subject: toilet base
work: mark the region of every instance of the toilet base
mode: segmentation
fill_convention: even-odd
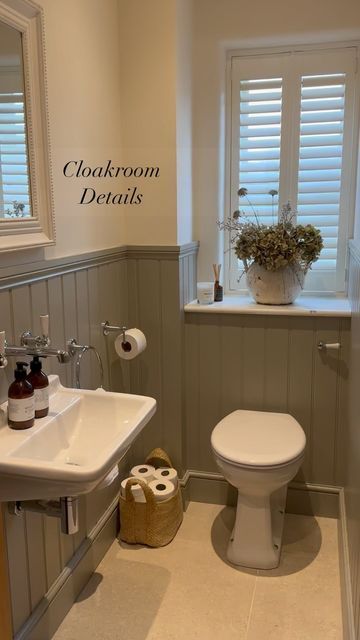
[[[235,525],[228,545],[227,556],[230,563],[254,569],[273,569],[279,565],[281,548],[287,490],[287,486],[283,486],[270,495],[264,496],[247,496],[239,494],[238,498]]]

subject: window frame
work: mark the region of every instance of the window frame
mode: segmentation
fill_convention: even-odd
[[[22,37],[23,60],[27,150],[29,163],[29,176],[32,217],[14,219],[4,218],[0,219],[0,254],[25,249],[30,249],[54,245],[56,240],[52,169],[48,112],[47,83],[44,26],[44,9],[33,0],[0,0],[0,20],[20,33]]]
[[[317,63],[319,64],[321,52],[333,52],[336,56],[336,50],[352,50],[355,56],[354,81],[349,84],[351,96],[347,99],[344,117],[347,121],[347,139],[343,141],[343,147],[349,145],[349,139],[358,140],[360,113],[360,99],[358,65],[360,50],[360,42],[356,41],[343,42],[260,48],[252,49],[232,50],[227,52],[226,71],[225,140],[225,179],[224,204],[225,218],[229,217],[238,206],[235,185],[235,168],[238,164],[238,145],[234,145],[233,122],[234,103],[238,97],[238,91],[234,92],[233,65],[241,63],[241,59],[253,59],[255,66],[262,56],[264,62],[276,58],[275,64],[279,63],[281,54],[285,59],[296,54],[320,54]],[[320,295],[338,294],[346,292],[347,282],[348,241],[352,237],[356,196],[357,146],[355,141],[350,147],[348,156],[342,158],[342,191],[346,193],[345,202],[341,202],[339,225],[339,243],[336,273],[332,288],[320,289],[316,271],[310,271],[307,277],[305,292]],[[231,247],[229,232],[225,232],[224,245],[225,285],[227,293],[243,293],[247,291],[244,278],[238,283],[240,271],[234,267],[236,258]],[[297,108],[299,108],[300,84],[294,81],[296,70],[290,72],[289,77],[293,76],[294,84],[293,93],[297,95]],[[291,162],[297,166],[298,143],[293,144],[291,150]],[[296,202],[297,193],[294,194],[294,183],[297,191],[297,180],[293,179],[289,199]],[[281,132],[286,135],[286,128],[290,124],[286,122]],[[296,97],[292,101],[292,109],[296,103]],[[293,175],[298,174],[294,168]],[[293,142],[297,139],[293,134]],[[345,187],[343,182],[345,173]],[[344,213],[345,207],[348,214]]]

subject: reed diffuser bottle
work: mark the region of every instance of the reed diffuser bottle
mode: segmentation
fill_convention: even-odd
[[[213,268],[215,280],[214,285],[214,300],[215,302],[219,302],[223,301],[223,288],[220,284],[220,280],[221,264],[213,264]]]

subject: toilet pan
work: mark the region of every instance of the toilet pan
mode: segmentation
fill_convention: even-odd
[[[229,541],[227,555],[230,562],[234,564],[252,568],[265,569],[275,568],[279,565],[287,486],[299,469],[303,460],[306,441],[305,435],[299,423],[289,414],[238,410],[223,419],[213,430],[211,440],[212,449],[218,466],[227,481],[238,489],[238,496],[235,525]]]

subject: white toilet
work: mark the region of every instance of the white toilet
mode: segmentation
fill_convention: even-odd
[[[211,444],[217,464],[226,480],[238,489],[238,499],[235,525],[229,542],[227,554],[229,561],[234,564],[259,569],[270,569],[278,566],[280,557],[282,534],[287,488],[288,483],[293,479],[300,467],[304,457],[306,438],[303,430],[297,421],[289,414],[242,410],[237,410],[227,416],[217,424],[212,433]]]

